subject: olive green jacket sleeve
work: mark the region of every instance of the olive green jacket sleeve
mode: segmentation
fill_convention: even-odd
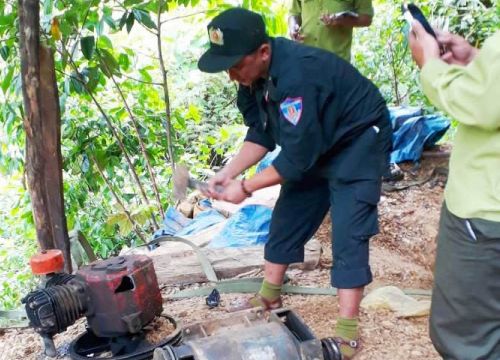
[[[296,16],[300,17],[301,15],[301,5],[300,0],[291,0],[291,4],[289,12],[290,17],[291,16]]]
[[[449,174],[445,192],[446,205],[454,215],[464,219],[479,219],[500,222],[500,77],[500,31],[485,42],[482,48],[473,61],[466,66],[449,65],[439,60],[433,60],[426,63],[421,72],[421,79],[424,92],[432,103],[458,121],[449,166]]]
[[[421,81],[424,92],[432,103],[463,124],[492,130],[500,128],[500,32],[498,32],[484,43],[483,47],[474,60],[467,66],[449,65],[439,59],[433,59],[426,63],[421,72]]]
[[[361,15],[366,15],[373,16],[374,14],[374,10],[372,4],[372,0],[354,0],[354,11]]]

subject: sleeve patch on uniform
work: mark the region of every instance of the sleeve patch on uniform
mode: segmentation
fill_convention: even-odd
[[[294,98],[288,97],[280,104],[280,108],[281,112],[285,119],[295,126],[300,121],[303,107],[302,102],[302,97],[298,97]]]

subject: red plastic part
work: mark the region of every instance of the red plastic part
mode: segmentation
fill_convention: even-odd
[[[62,251],[57,249],[51,249],[49,250],[44,250],[38,253],[31,257],[30,264],[33,274],[38,275],[43,275],[60,272],[64,269],[64,259]]]

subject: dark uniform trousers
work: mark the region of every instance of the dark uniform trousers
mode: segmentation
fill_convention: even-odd
[[[456,216],[447,209],[446,204],[443,204],[440,221],[434,279],[435,279],[431,305],[430,334],[433,344],[442,357],[447,360],[500,360],[500,223],[477,219],[463,219]]]
[[[369,249],[368,244],[370,237],[378,233],[378,220],[377,205],[380,197],[381,185],[381,177],[387,166],[391,144],[392,131],[388,119],[388,113],[384,112],[380,117],[347,144],[320,158],[315,167],[306,173],[301,181],[287,181],[282,186],[280,195],[273,212],[269,240],[265,248],[265,259],[273,263],[286,264],[304,261],[304,244],[313,236],[331,207],[332,220],[333,262],[331,282],[334,287],[345,289],[361,287],[373,281],[369,263]]]

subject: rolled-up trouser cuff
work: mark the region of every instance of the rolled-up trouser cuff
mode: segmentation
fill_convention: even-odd
[[[333,268],[331,272],[331,282],[332,286],[338,288],[343,289],[347,289],[358,288],[366,285],[372,282],[372,273],[370,267],[365,268],[352,270],[347,270],[337,269]]]
[[[304,249],[303,247],[299,250],[291,252],[279,252],[275,250],[277,249],[272,249],[266,244],[264,251],[264,259],[269,262],[277,264],[286,264],[286,265],[294,263],[299,263],[304,261]]]

